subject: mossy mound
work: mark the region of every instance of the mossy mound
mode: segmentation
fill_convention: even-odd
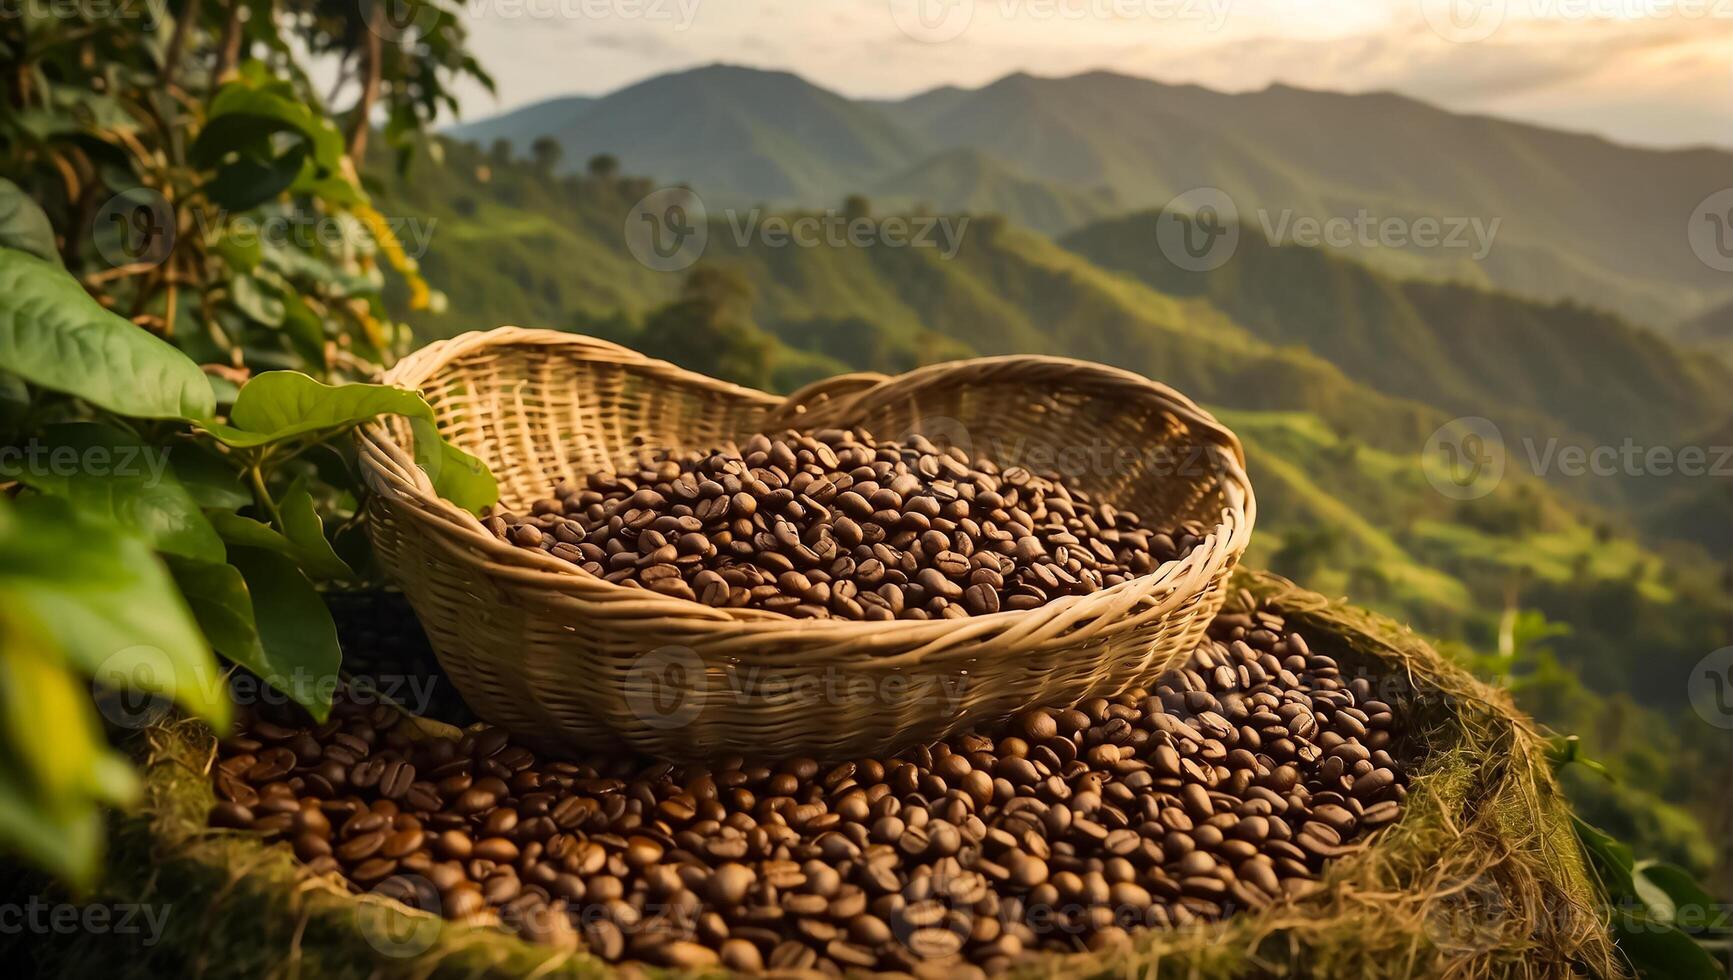
[[[1263,574],[1241,574],[1242,594],[1278,608],[1318,651],[1337,657],[1344,670],[1387,679],[1402,690],[1410,753],[1420,760],[1404,816],[1362,852],[1329,866],[1314,892],[1262,911],[1191,929],[1141,932],[1132,948],[1111,953],[1044,956],[1023,968],[1021,975],[1051,977],[1128,976],[1207,978],[1253,976],[1483,977],[1622,976],[1625,970],[1595,900],[1596,891],[1545,756],[1544,738],[1501,692],[1477,681],[1401,626]],[[205,828],[215,744],[207,731],[191,723],[146,732],[147,804],[119,827],[101,900],[169,905],[161,941],[149,947],[112,938],[57,943],[41,964],[43,975],[237,977],[603,977],[627,973],[583,954],[551,951],[490,928],[454,925],[301,873],[286,846],[268,847],[245,835]]]

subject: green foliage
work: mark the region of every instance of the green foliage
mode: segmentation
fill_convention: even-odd
[[[1462,285],[1398,280],[1345,257],[1338,250],[1269,243],[1256,223],[1243,227],[1231,260],[1217,269],[1196,273],[1179,268],[1148,245],[1156,241],[1159,211],[1097,222],[1064,238],[1064,244],[1102,266],[1124,272],[1169,295],[1204,297],[1259,337],[1273,344],[1302,346],[1341,367],[1346,374],[1388,394],[1418,399],[1455,415],[1485,416],[1499,425],[1511,467],[1531,468],[1526,439],[1537,447],[1621,441],[1666,442],[1733,413],[1733,369],[1655,340],[1653,334],[1615,316],[1574,305],[1537,302]],[[1626,492],[1641,494],[1643,480],[1631,480]]]
[[[128,529],[159,552],[202,562],[222,562],[224,545],[198,502],[166,465],[172,447],[153,447],[127,432],[101,422],[70,422],[46,426],[37,437],[48,465],[34,465],[25,459],[9,465],[0,463],[0,478],[14,479],[40,493],[61,497],[97,520]],[[70,461],[65,467],[53,465],[57,457]]]
[[[85,399],[100,408],[139,418],[209,419],[215,408],[210,386],[197,367],[168,344],[107,312],[58,266],[22,252],[0,249],[0,362],[27,382]]]
[[[190,359],[94,303],[66,273],[21,252],[0,253],[0,280],[21,266],[25,288],[0,299],[10,325],[8,352],[39,391],[29,407],[41,421],[25,432],[27,445],[0,458],[0,478],[30,492],[11,505],[0,496],[0,656],[11,693],[28,692],[32,700],[0,704],[7,737],[0,750],[0,839],[75,880],[87,881],[99,857],[101,836],[84,831],[102,803],[122,802],[126,770],[106,754],[85,697],[66,697],[74,670],[104,686],[163,694],[218,725],[225,725],[229,704],[210,649],[258,675],[321,718],[327,713],[341,655],[333,623],[313,580],[356,575],[332,548],[306,479],[288,476],[297,457],[323,441],[385,414],[413,416],[434,483],[469,508],[492,504],[496,484],[479,462],[444,443],[432,426],[432,410],[417,393],[375,385],[326,385],[297,372],[265,372],[240,388],[226,423],[214,420],[209,401],[190,412],[149,397],[161,379],[191,378],[210,399],[210,389]],[[54,325],[68,323],[66,309],[33,301],[43,295],[75,298],[76,329],[89,351],[65,347]],[[48,740],[43,710],[96,733]],[[96,366],[83,377],[53,370],[56,358]],[[76,853],[45,852],[40,843],[60,836],[78,843]],[[179,418],[148,428],[145,415]],[[52,759],[30,755],[60,745]]]
[[[1573,814],[1573,825],[1611,909],[1611,924],[1618,946],[1642,980],[1718,980],[1725,975],[1725,968],[1705,944],[1726,945],[1715,936],[1733,936],[1733,928],[1727,923],[1725,907],[1716,901],[1683,869],[1651,861],[1635,861],[1628,847]]]
[[[1730,951],[1733,931],[1726,906],[1716,901],[1687,870],[1665,862],[1635,859],[1631,847],[1573,813],[1572,824],[1578,840],[1588,858],[1609,909],[1612,929],[1620,948],[1642,980],[1714,980],[1725,975],[1725,968],[1710,950]],[[1613,778],[1605,767],[1583,755],[1577,737],[1556,737],[1549,747],[1549,758],[1555,770],[1574,763],[1604,778]]]
[[[158,33],[104,10],[28,5],[0,20],[0,76],[8,79],[0,122],[0,365],[0,565],[0,842],[77,885],[90,885],[101,863],[103,806],[131,801],[132,772],[109,748],[88,696],[93,684],[108,721],[125,729],[159,716],[139,695],[164,697],[222,729],[231,704],[213,649],[324,717],[341,656],[317,583],[367,573],[339,557],[327,525],[351,526],[365,492],[319,443],[384,414],[411,414],[420,428],[433,414],[419,395],[378,386],[322,384],[370,372],[403,350],[408,331],[386,313],[383,269],[394,269],[413,309],[438,303],[358,179],[350,154],[363,146],[376,107],[387,114],[386,139],[403,161],[439,108],[456,108],[445,85],[458,76],[488,81],[464,49],[464,27],[443,0],[412,0],[416,30],[396,33],[363,21],[383,5],[243,1],[184,5]],[[437,486],[470,508],[492,502],[494,482],[479,463],[428,432],[417,447]],[[331,58],[358,81],[347,141],[296,59],[301,50]]]
[[[18,186],[9,180],[0,178],[0,248],[17,250],[32,255],[45,261],[60,264],[61,260],[55,245],[54,234],[46,215],[36,203],[28,198]]]

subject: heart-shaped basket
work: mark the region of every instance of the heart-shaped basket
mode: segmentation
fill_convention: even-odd
[[[379,559],[409,599],[445,669],[475,713],[547,748],[615,742],[668,758],[710,758],[737,753],[843,759],[884,752],[1005,717],[1032,705],[1064,705],[1115,694],[1184,660],[1224,601],[1224,584],[1248,543],[1256,512],[1238,438],[1184,396],[1141,376],[1097,364],[1043,356],[992,357],[927,366],[896,377],[856,374],[820,381],[784,399],[706,377],[601,340],[565,333],[507,327],[434,343],[399,362],[383,380],[423,392],[446,439],[485,461],[500,482],[502,507],[522,511],[556,484],[636,459],[642,450],[701,449],[777,429],[862,426],[883,439],[922,434],[1006,466],[1058,472],[1073,486],[1162,527],[1193,519],[1209,531],[1194,551],[1145,575],[1091,594],[1061,598],[1037,608],[952,620],[871,622],[799,620],[762,610],[719,608],[605,581],[537,550],[513,547],[488,532],[474,516],[439,498],[413,459],[411,429],[399,419],[369,424],[358,434],[361,464],[370,489],[369,528]]]

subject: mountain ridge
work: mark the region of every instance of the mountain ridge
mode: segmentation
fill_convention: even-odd
[[[1684,231],[1693,209],[1733,171],[1733,153],[1711,147],[1652,149],[1488,115],[1456,113],[1397,92],[1338,93],[1277,83],[1252,92],[1228,93],[1101,70],[1054,78],[1017,72],[976,88],[945,86],[896,100],[851,100],[790,72],[714,64],[648,79],[590,101],[512,117],[519,152],[538,125],[564,145],[564,168],[575,172],[594,153],[612,153],[627,171],[697,186],[716,205],[836,207],[846,195],[884,186],[902,203],[901,185],[922,183],[910,171],[962,148],[998,162],[970,178],[951,172],[926,180],[927,203],[939,211],[998,211],[1017,223],[1060,234],[1101,216],[1076,198],[1106,188],[1120,209],[1160,206],[1182,191],[1210,185],[1227,190],[1243,214],[1292,212],[1326,218],[1360,214],[1403,222],[1467,216],[1501,220],[1499,236],[1484,262],[1445,247],[1349,247],[1353,256],[1402,277],[1458,280],[1544,299],[1579,298],[1663,331],[1733,298],[1733,286],[1692,255]],[[485,119],[457,133],[492,133]]]

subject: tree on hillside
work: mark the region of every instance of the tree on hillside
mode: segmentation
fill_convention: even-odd
[[[488,148],[488,162],[496,168],[505,167],[513,162],[513,147],[510,141],[502,137],[494,139]]]
[[[537,169],[544,174],[551,175],[558,166],[563,157],[563,149],[557,141],[550,137],[543,136],[538,138],[532,143],[531,150],[532,158]]]
[[[603,153],[591,157],[587,165],[587,171],[590,176],[599,180],[610,181],[617,177],[620,169],[619,159],[610,154]]]
[[[872,212],[870,200],[866,196],[859,194],[851,194],[846,197],[843,206],[843,215],[850,220],[870,217]]]
[[[766,387],[770,382],[775,344],[751,319],[751,307],[757,295],[751,283],[732,268],[701,266],[688,275],[679,299],[652,312],[645,321],[640,343],[644,352],[699,372],[751,387]]]

